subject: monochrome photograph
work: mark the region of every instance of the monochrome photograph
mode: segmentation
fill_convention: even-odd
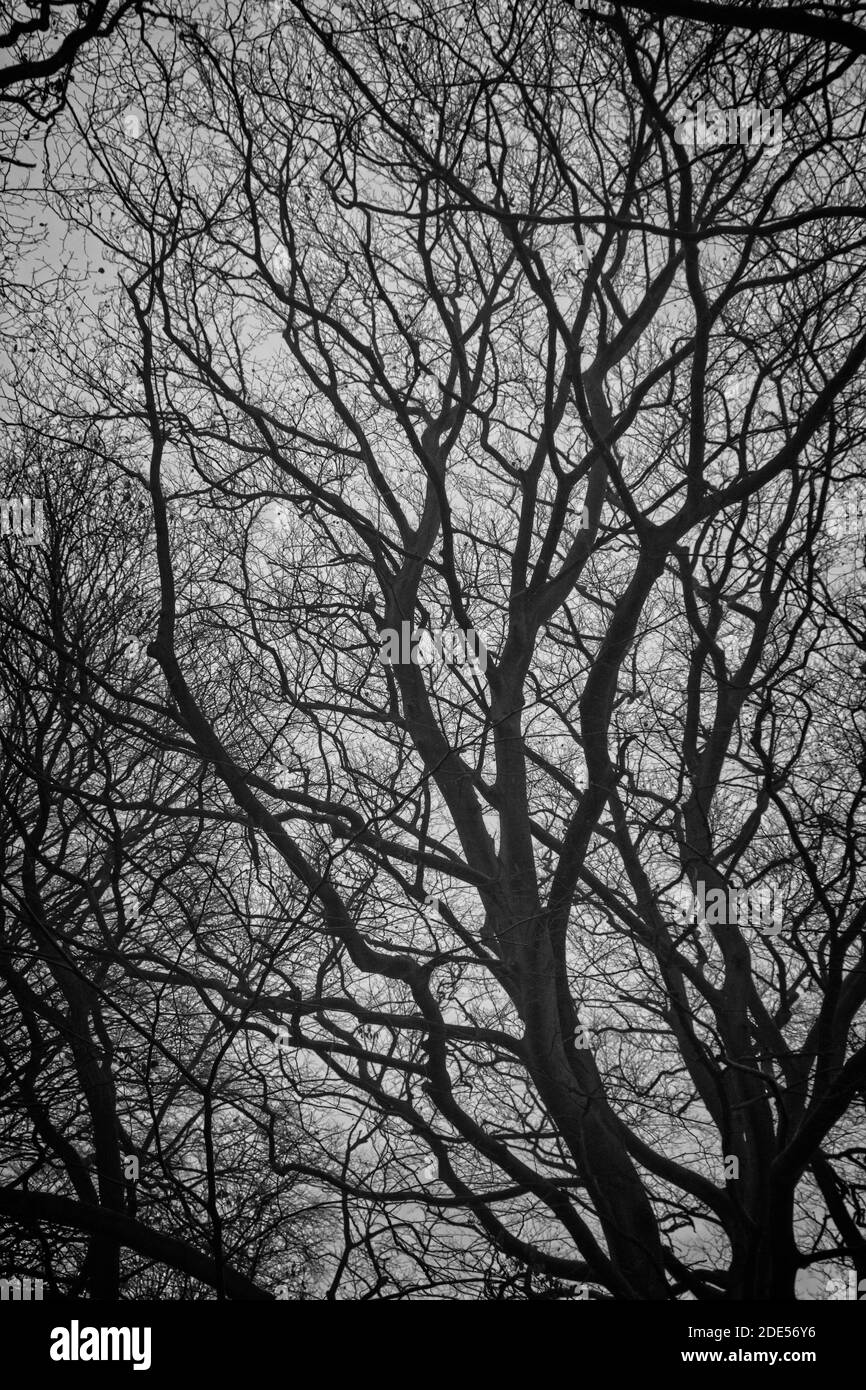
[[[104,1360],[156,1366],[159,1304],[517,1302],[683,1305],[669,1360],[814,1361],[817,1305],[866,1302],[866,4],[522,0],[7,0],[0,32],[0,1327],[46,1311],[32,1367]]]

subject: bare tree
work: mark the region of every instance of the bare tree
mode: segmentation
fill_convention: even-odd
[[[233,869],[248,883],[221,926],[218,966],[173,958],[160,933],[115,943],[117,976],[193,990],[179,1030],[188,1049],[215,1028],[248,1087],[268,1087],[274,1069],[242,1041],[275,1029],[285,1102],[313,1149],[281,1152],[271,1125],[261,1181],[296,1175],[338,1201],[341,1226],[316,1287],[326,1297],[410,1297],[419,1290],[498,1297],[794,1298],[847,1257],[864,1275],[862,1098],[864,1083],[862,584],[864,252],[859,69],[850,48],[786,33],[675,26],[625,7],[467,4],[454,11],[428,2],[374,7],[240,4],[144,38],[134,72],[114,54],[112,101],[134,89],[143,117],[134,147],[113,141],[99,117],[102,90],[72,107],[63,135],[79,162],[75,181],[53,180],[52,207],[102,241],[116,287],[110,323],[88,322],[61,350],[69,420],[110,419],[153,519],[146,530],[158,592],[137,630],[161,682],[160,713],[173,735],[136,727],[193,771],[197,815],[230,833]],[[171,840],[172,778],[151,792],[147,810]],[[210,1184],[210,1233],[218,1252],[234,1221]],[[756,128],[755,108],[778,115],[772,137]],[[709,133],[700,102],[728,113]]]
[[[98,1297],[200,1296],[203,1284],[229,1297],[266,1298],[287,1281],[296,1289],[315,1261],[310,1237],[322,1238],[327,1207],[295,1177],[262,1179],[276,1137],[266,1089],[254,1083],[231,1049],[235,1034],[198,1007],[198,989],[249,967],[251,944],[234,931],[238,915],[254,915],[255,884],[236,822],[206,792],[202,766],[173,723],[157,670],[146,660],[140,635],[155,585],[147,554],[147,511],[117,467],[99,429],[63,448],[33,428],[19,431],[19,481],[48,493],[49,508],[43,545],[9,543],[3,617],[3,861],[0,894],[4,1083],[2,1149],[7,1184],[0,1196],[0,1214],[20,1224],[19,1236],[6,1253],[11,1275],[41,1267],[50,1292]],[[278,1147],[303,1153],[303,1135],[284,1118]],[[63,1240],[46,1240],[46,1229],[68,1228]]]

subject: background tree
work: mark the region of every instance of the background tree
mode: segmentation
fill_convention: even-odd
[[[2,1146],[6,1185],[0,1197],[0,1215],[13,1218],[4,1275],[41,1270],[50,1294],[139,1297],[200,1297],[206,1286],[233,1297],[268,1297],[282,1281],[296,1290],[315,1259],[312,1237],[323,1238],[327,1206],[296,1179],[267,1176],[268,1146],[300,1151],[304,1137],[283,1119],[278,1141],[267,1088],[253,1081],[231,1054],[232,1037],[197,1002],[202,975],[222,989],[229,957],[242,970],[254,948],[235,928],[240,918],[255,930],[257,886],[238,825],[204,792],[203,769],[171,719],[158,671],[147,661],[139,635],[155,590],[147,543],[148,518],[97,428],[65,447],[35,428],[18,432],[18,486],[49,498],[46,546],[7,541],[3,656],[3,860],[0,898],[4,1076]]]

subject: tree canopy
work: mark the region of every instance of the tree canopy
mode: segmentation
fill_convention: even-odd
[[[93,1296],[721,1300],[817,1297],[849,1264],[866,1277],[864,865],[864,473],[866,341],[863,50],[842,10],[820,34],[806,12],[748,7],[375,0],[369,4],[93,5],[72,69],[33,170],[12,171],[23,238],[7,333],[31,346],[6,354],[4,495],[44,498],[44,540],[3,539],[1,896],[3,1255],[12,1273],[43,1267],[54,1288]],[[739,119],[740,139],[707,134],[705,106]],[[753,111],[775,112],[777,139],[756,139]],[[772,902],[778,930],[750,904]]]

